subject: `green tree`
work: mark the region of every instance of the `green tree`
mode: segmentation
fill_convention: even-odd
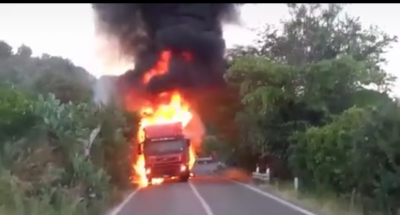
[[[372,86],[385,93],[394,79],[380,68],[378,63],[383,62],[382,54],[391,42],[396,40],[375,28],[363,29],[358,19],[347,16],[343,19],[338,16],[342,14],[343,5],[337,4],[331,4],[326,9],[319,4],[288,4],[291,18],[282,21],[283,31],[280,32],[268,25],[259,32],[260,36],[256,46],[243,48],[231,51],[232,63],[227,76],[231,83],[239,86],[242,97],[242,102],[246,107],[241,119],[253,122],[254,127],[245,122],[237,122],[245,128],[249,128],[247,138],[251,138],[255,141],[247,140],[245,142],[259,147],[268,143],[264,148],[276,146],[279,150],[279,157],[287,157],[288,135],[287,129],[292,130],[304,129],[307,124],[315,125],[322,124],[329,120],[331,114],[339,114],[355,104],[355,94],[366,94],[370,92],[375,95],[375,91],[366,90],[363,86]],[[267,138],[264,131],[270,131],[272,136]],[[267,126],[259,129],[260,125]]]
[[[76,102],[88,101],[91,98],[93,86],[95,82],[95,78],[84,69],[73,64],[69,60],[59,57],[55,57],[44,54],[42,57],[32,57],[32,51],[29,46],[23,45],[18,48],[17,52],[13,54],[11,46],[4,42],[0,44],[0,51],[5,53],[0,55],[8,57],[0,57],[4,59],[0,61],[0,77],[3,81],[7,81],[24,90],[35,94],[37,93],[45,95],[48,93],[52,93],[64,103],[69,101]]]
[[[395,78],[384,71],[381,66],[385,61],[383,54],[397,38],[388,35],[375,27],[364,28],[358,19],[343,13],[344,4],[330,4],[326,7],[319,4],[288,4],[290,18],[282,21],[282,31],[267,25],[259,31],[259,38],[254,46],[237,48],[229,52],[229,68],[226,77],[230,86],[234,87],[239,94],[240,107],[231,119],[224,122],[229,125],[235,124],[238,129],[235,135],[237,141],[228,150],[237,151],[235,159],[243,166],[254,168],[256,159],[259,155],[268,155],[273,177],[283,179],[294,174],[302,180],[305,188],[328,190],[339,196],[360,200],[365,212],[380,211],[386,214],[395,214],[399,206],[395,199],[399,197],[398,162],[398,150],[393,142],[400,141],[396,134],[399,106],[388,94]],[[227,136],[232,135],[221,130],[218,136]]]
[[[12,55],[12,47],[8,44],[3,41],[0,41],[0,59],[2,60],[6,59]]]
[[[18,49],[17,51],[17,55],[18,55],[22,57],[28,58],[32,56],[32,52],[31,48],[25,45],[21,45]]]
[[[0,51],[4,54],[0,60],[0,192],[0,214],[44,214],[48,215],[63,214],[101,214],[112,201],[116,201],[115,190],[119,191],[129,189],[132,170],[131,161],[131,148],[134,143],[123,135],[129,130],[134,136],[137,131],[139,122],[137,116],[133,113],[126,113],[115,105],[105,106],[100,106],[91,102],[91,90],[94,79],[82,68],[76,66],[66,59],[45,55],[39,58],[31,56],[32,51],[28,46],[21,46],[15,54],[7,43],[1,42]]]

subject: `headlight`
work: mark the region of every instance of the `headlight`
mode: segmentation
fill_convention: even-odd
[[[183,172],[187,170],[187,166],[182,164],[180,168],[180,171]]]

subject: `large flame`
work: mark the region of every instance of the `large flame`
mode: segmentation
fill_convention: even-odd
[[[141,121],[140,122],[140,128],[138,134],[138,139],[139,143],[143,143],[144,137],[144,132],[143,128],[149,125],[181,122],[184,130],[194,116],[189,110],[189,106],[183,99],[180,93],[176,91],[172,92],[163,92],[158,96],[167,101],[166,103],[154,105],[145,105],[140,108]],[[154,76],[162,74],[167,71],[171,57],[171,52],[167,51],[160,52],[158,63],[144,75],[143,82],[146,83]],[[136,182],[142,187],[147,186],[146,172],[145,167],[145,159],[143,154],[140,154],[133,165],[136,174],[139,178]],[[191,145],[189,152],[189,168],[191,169],[195,162],[195,156],[194,147]],[[164,179],[153,179],[152,183],[162,183]],[[189,55],[184,55],[185,58],[190,59]]]

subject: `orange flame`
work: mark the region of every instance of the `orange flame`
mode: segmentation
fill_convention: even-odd
[[[184,130],[194,115],[189,111],[189,105],[183,101],[182,96],[176,91],[174,92],[165,92],[159,95],[161,97],[166,98],[170,101],[166,104],[160,104],[155,107],[148,105],[140,108],[141,121],[140,122],[140,128],[138,134],[139,143],[142,143],[144,139],[144,132],[143,128],[149,125],[181,122]],[[168,68],[171,57],[171,52],[167,51],[160,52],[158,63],[144,75],[143,82],[147,83],[152,77],[166,73]],[[133,166],[136,174],[139,178],[138,182],[140,187],[144,187],[148,184],[146,176],[145,161],[144,155],[140,154]],[[191,169],[195,162],[195,154],[194,149],[191,145],[189,152],[189,168]],[[164,179],[153,179],[152,183],[157,184],[162,183]],[[190,55],[187,54],[183,56],[188,60],[190,60]]]

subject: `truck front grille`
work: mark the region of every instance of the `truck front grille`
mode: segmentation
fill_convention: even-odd
[[[180,160],[178,156],[172,156],[174,157],[170,156],[172,157],[159,157],[155,159],[155,162],[157,163],[164,162],[162,163],[166,162],[165,163],[175,162],[179,162]]]

